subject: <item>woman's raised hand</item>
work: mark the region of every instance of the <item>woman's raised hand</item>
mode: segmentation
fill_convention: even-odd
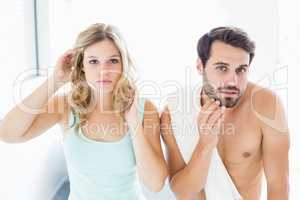
[[[70,81],[71,73],[72,69],[72,65],[74,57],[75,52],[74,50],[70,50],[66,52],[57,60],[57,62],[54,71],[54,75],[55,81],[57,81],[61,83],[66,83]]]

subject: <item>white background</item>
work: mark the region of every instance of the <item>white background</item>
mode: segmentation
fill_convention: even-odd
[[[120,29],[136,62],[139,82],[154,81],[161,91],[161,95],[155,97],[151,88],[143,88],[142,92],[148,94],[161,110],[159,99],[167,92],[163,85],[168,80],[173,80],[185,85],[189,81],[195,83],[201,80],[195,69],[196,56],[196,44],[199,37],[213,27],[225,25],[232,25],[240,27],[247,31],[257,46],[256,56],[251,68],[250,80],[270,88],[277,92],[281,97],[287,112],[291,136],[290,169],[291,199],[299,199],[300,195],[297,190],[300,186],[300,163],[297,157],[300,151],[300,144],[298,116],[299,109],[298,102],[297,78],[299,73],[298,54],[300,29],[299,14],[296,1],[270,0],[262,1],[258,0],[246,1],[231,0],[223,1],[219,0],[201,1],[140,1],[136,0],[128,1],[103,1],[47,0],[38,2],[38,35],[40,68],[47,69],[53,67],[58,56],[72,47],[78,33],[93,23],[102,22],[114,24]],[[0,39],[0,64],[1,68],[0,79],[2,95],[0,102],[0,118],[18,101],[19,92],[14,90],[13,83],[24,70],[34,69],[35,54],[34,49],[33,17],[32,0],[12,0],[0,2],[0,20],[1,24]],[[38,173],[42,168],[50,147],[57,143],[60,135],[58,127],[54,127],[42,136],[24,144],[8,144],[0,143],[0,199],[18,200],[23,199],[29,199],[36,187],[34,182]],[[21,93],[28,93],[40,83],[44,78],[30,77],[24,86]],[[160,196],[156,195],[153,199],[169,199],[167,192],[163,192]]]

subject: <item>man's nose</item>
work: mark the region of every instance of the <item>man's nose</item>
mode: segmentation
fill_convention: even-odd
[[[224,84],[227,85],[236,86],[238,81],[238,79],[236,73],[230,73],[227,77]]]

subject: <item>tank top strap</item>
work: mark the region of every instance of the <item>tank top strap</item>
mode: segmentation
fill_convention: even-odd
[[[142,97],[141,96],[138,100],[138,119],[141,121],[143,121],[144,116],[144,112],[145,104],[146,99]]]
[[[68,120],[68,124],[70,128],[71,127],[73,126],[78,122],[79,118],[75,111],[71,106],[70,108]]]
[[[74,109],[75,108],[70,107],[69,117],[68,119],[68,123],[69,127],[73,126],[74,124],[79,122],[80,120],[79,121],[79,116]],[[145,103],[146,99],[142,97],[141,96],[138,100],[138,118],[139,120],[143,120],[144,116],[144,111]]]

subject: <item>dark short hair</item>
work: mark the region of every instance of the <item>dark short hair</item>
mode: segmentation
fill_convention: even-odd
[[[214,41],[220,41],[230,45],[234,47],[240,48],[244,50],[249,53],[250,59],[249,65],[250,64],[254,56],[255,46],[254,42],[248,37],[248,34],[241,29],[236,27],[218,27],[213,29],[209,32],[203,35],[199,40],[197,46],[197,50],[198,56],[201,60],[204,66],[205,66],[210,56],[211,47]]]

